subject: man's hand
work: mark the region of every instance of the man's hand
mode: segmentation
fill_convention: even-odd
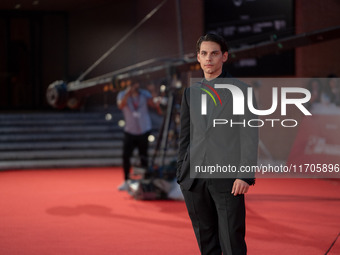
[[[133,91],[134,90],[130,87],[132,86],[130,86],[126,88],[126,92],[125,95],[127,96],[131,96]]]
[[[233,186],[232,191],[231,193],[235,195],[233,196],[236,196],[240,194],[244,194],[247,193],[247,192],[249,188],[249,184],[244,181],[240,179],[236,179],[234,182]]]
[[[155,103],[154,98],[149,98],[147,102],[149,107],[150,107],[156,110],[159,115],[162,115],[163,113],[160,107],[160,103],[161,102],[157,101]]]

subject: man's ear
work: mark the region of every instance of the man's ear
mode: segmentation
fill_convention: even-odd
[[[201,54],[197,53],[197,60],[200,64],[200,55]]]
[[[223,53],[222,59],[224,63],[225,62],[226,62],[228,58],[228,52],[227,52]]]

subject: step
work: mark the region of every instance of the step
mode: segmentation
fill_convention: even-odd
[[[110,141],[70,141],[72,142],[67,141],[63,141],[45,142],[33,142],[11,143],[0,143],[0,151],[21,150],[41,150],[64,149],[81,149],[110,148],[122,148],[122,141],[115,141]]]
[[[122,153],[121,149],[95,149],[97,150],[91,149],[92,150],[85,149],[80,150],[44,150],[26,151],[4,152],[0,152],[0,160],[2,161],[19,160],[42,159],[75,158],[82,159],[80,158],[111,157],[119,157]]]
[[[83,125],[87,124],[98,125],[106,125],[104,124],[116,125],[118,120],[121,118],[109,120],[106,120],[101,118],[99,119],[64,119],[54,118],[52,119],[40,119],[34,120],[30,119],[26,120],[21,119],[9,120],[0,120],[0,122],[1,126],[5,127],[6,126],[32,126],[39,125],[50,126],[58,124],[65,125]]]
[[[110,111],[103,113],[104,112],[98,113],[74,113],[60,112],[38,113],[13,113],[15,114],[8,113],[4,113],[0,114],[0,122],[8,120],[38,120],[42,119],[45,120],[52,119],[50,120],[57,119],[76,119],[80,120],[85,119],[83,120],[94,119],[101,119],[105,120],[106,114],[111,114],[112,118],[123,116],[121,111]]]
[[[80,158],[111,157],[121,157],[122,153],[122,148],[110,148],[108,149],[89,149],[67,150],[44,150],[24,151],[0,152],[0,161],[20,160],[39,159],[75,158]],[[166,155],[173,157],[177,155],[177,150],[168,150]],[[151,145],[148,153],[151,157],[154,153],[154,149],[152,145]],[[138,151],[136,148],[134,151],[134,156],[138,155]]]
[[[25,142],[32,141],[36,142],[49,141],[58,141],[89,140],[119,140],[123,139],[123,132],[97,132],[91,133],[85,132],[83,133],[36,133],[30,134],[32,133],[22,134],[12,134],[0,135],[0,142],[8,143],[11,142]]]
[[[80,125],[76,126],[66,125],[57,125],[49,127],[41,126],[25,126],[19,127],[15,126],[11,127],[0,127],[0,135],[8,134],[21,133],[46,133],[67,132],[121,132],[122,128],[116,126],[110,125]]]
[[[85,167],[108,166],[121,166],[121,158],[96,158],[94,159],[58,159],[38,160],[34,160],[12,161],[4,161],[0,162],[0,169],[2,170],[19,169],[46,168],[50,168],[73,167]]]
[[[10,161],[0,161],[0,170],[11,170],[15,169],[18,170],[23,169],[50,168],[54,168],[77,167],[75,168],[84,167],[88,167],[111,166],[122,166],[122,158],[93,158],[89,159],[85,158],[86,159],[56,159],[34,160]],[[165,158],[165,165],[175,160],[173,156],[169,156]],[[131,162],[135,162],[139,159],[135,158]]]

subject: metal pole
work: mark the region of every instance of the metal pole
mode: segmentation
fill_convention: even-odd
[[[167,1],[168,0],[163,0],[160,4],[149,13],[134,27],[124,36],[114,45],[105,53],[91,66],[82,74],[81,74],[77,80],[78,81],[80,81],[90,72],[97,66],[106,58],[119,46],[130,36],[143,24],[155,14]]]
[[[176,0],[176,7],[177,21],[178,39],[179,54],[180,58],[183,58],[184,56],[183,42],[182,25],[181,13],[180,0]]]

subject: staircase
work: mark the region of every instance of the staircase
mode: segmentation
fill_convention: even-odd
[[[0,170],[19,169],[77,167],[114,166],[122,166],[121,159],[123,139],[123,128],[118,126],[118,121],[124,118],[119,110],[115,111],[110,111],[112,118],[107,118],[107,114],[102,112],[80,113],[67,113],[63,112],[41,113],[11,114],[0,114]],[[176,150],[168,150],[166,161],[173,160],[176,155]],[[155,142],[150,144],[149,155],[153,155]],[[134,157],[138,154],[135,149]]]
[[[0,114],[0,169],[50,168],[63,167],[101,166],[120,165],[120,159],[122,143],[122,128],[118,127],[116,120],[123,118],[119,112],[113,114],[112,120],[105,120],[105,113],[40,113],[18,114]]]

